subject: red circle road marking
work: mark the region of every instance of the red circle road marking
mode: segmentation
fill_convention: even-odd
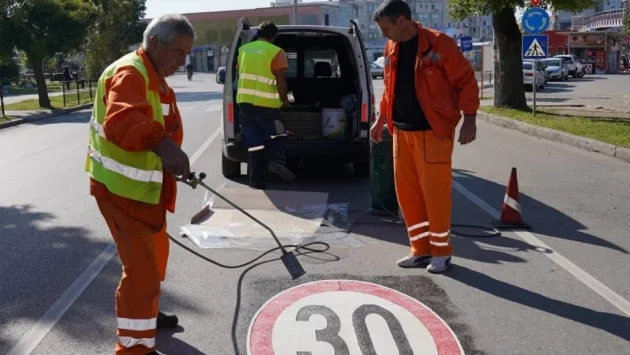
[[[272,342],[272,332],[275,324],[282,312],[296,302],[308,296],[327,292],[344,291],[363,293],[381,298],[399,306],[411,313],[427,328],[435,343],[439,355],[460,355],[464,354],[462,347],[454,333],[446,323],[435,312],[419,301],[407,295],[393,289],[372,283],[350,280],[326,280],[302,284],[281,292],[272,298],[261,307],[254,317],[250,325],[247,338],[247,355],[275,355]]]

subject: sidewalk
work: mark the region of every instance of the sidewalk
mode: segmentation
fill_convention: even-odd
[[[13,104],[16,103],[28,100],[38,99],[39,98],[38,94],[23,94],[25,95],[4,96],[3,100],[5,105]],[[63,95],[62,91],[57,92],[49,92],[49,97],[55,97]],[[73,95],[71,94],[76,94],[76,89],[74,90],[66,91],[66,94]],[[78,92],[89,92],[89,89],[82,89]]]

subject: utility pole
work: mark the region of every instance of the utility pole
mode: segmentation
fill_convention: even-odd
[[[294,6],[294,25],[297,25],[298,23],[298,1],[296,0],[294,0],[293,4]]]

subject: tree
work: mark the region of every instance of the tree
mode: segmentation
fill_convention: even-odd
[[[40,107],[50,107],[50,100],[48,95],[43,67],[43,63],[59,53],[70,53],[81,47],[84,43],[89,25],[95,21],[96,11],[92,4],[83,0],[3,0],[9,2],[10,11],[8,19],[12,24],[10,35],[14,39],[16,47],[26,53],[29,65],[32,69],[38,90]]]
[[[89,77],[96,77],[111,63],[128,52],[131,45],[141,42],[144,31],[147,25],[143,20],[146,11],[145,0],[91,0],[98,12],[97,20],[90,29],[90,33],[85,48],[87,69]]]
[[[499,59],[495,66],[496,79],[495,83],[494,106],[518,109],[527,109],[527,105],[524,91],[522,67],[522,35],[516,20],[515,9],[529,7],[529,3],[522,0],[451,0],[449,6],[449,14],[452,19],[462,20],[472,16],[491,15],[495,37],[495,56]],[[552,6],[557,10],[573,12],[578,12],[596,5],[593,0],[555,0],[552,2],[548,1],[538,5],[542,8],[547,9]]]

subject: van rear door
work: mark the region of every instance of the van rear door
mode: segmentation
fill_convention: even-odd
[[[367,57],[367,53],[359,26],[354,20],[351,20],[352,29],[352,33],[357,51],[357,63],[359,63],[359,71],[362,90],[361,89],[360,138],[367,139],[369,135],[369,129],[375,113],[375,100],[373,90],[370,65],[370,62]]]
[[[249,30],[252,26],[246,17],[242,17],[238,21],[233,37],[226,64],[226,71],[223,98],[223,138],[225,142],[234,138],[235,134],[234,126],[235,124],[235,109],[234,105],[236,89],[236,81],[237,73],[235,67],[238,56],[238,49],[247,41]]]

